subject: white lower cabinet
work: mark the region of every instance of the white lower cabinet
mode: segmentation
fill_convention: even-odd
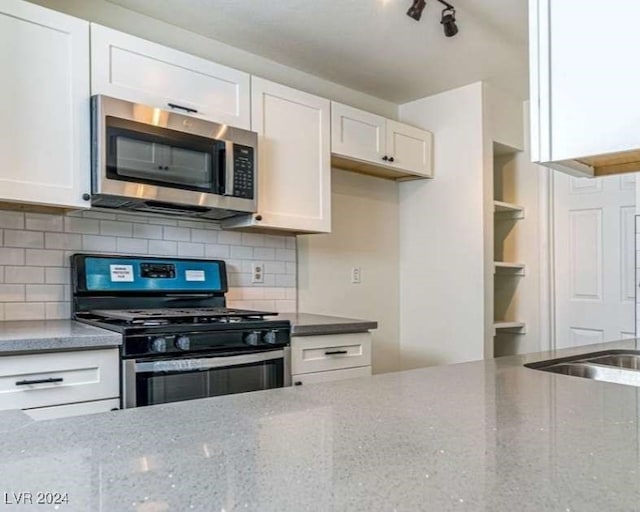
[[[100,400],[78,403],[29,409],[24,411],[29,416],[36,420],[44,420],[75,416],[105,412],[120,408],[120,400],[117,398],[114,399]]]
[[[44,418],[68,416],[113,409],[119,405],[119,357],[118,350],[114,348],[65,352],[53,352],[0,356],[0,410],[13,409],[33,409],[32,415]]]
[[[368,331],[359,333],[293,337],[291,343],[291,353],[292,381],[293,385],[307,384],[340,380],[371,375],[371,335]]]

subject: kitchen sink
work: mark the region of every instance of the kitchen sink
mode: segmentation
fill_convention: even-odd
[[[538,370],[571,376],[640,387],[640,351],[620,350],[585,354],[571,357],[526,364],[526,367]]]

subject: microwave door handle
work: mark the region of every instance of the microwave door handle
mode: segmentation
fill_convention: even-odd
[[[224,196],[234,196],[234,161],[233,152],[234,146],[233,142],[229,141],[225,141],[225,183]]]

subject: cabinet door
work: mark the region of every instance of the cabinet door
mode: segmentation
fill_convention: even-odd
[[[92,94],[103,94],[168,110],[174,105],[195,110],[193,112],[177,109],[180,113],[187,113],[197,117],[246,129],[250,129],[250,78],[248,74],[154,43],[98,25],[91,24],[91,86]]]
[[[331,140],[331,152],[337,154],[355,159],[378,163],[382,163],[385,155],[386,140],[385,133],[385,118],[380,116],[338,103],[332,101],[331,106],[332,131]]]
[[[330,207],[330,102],[325,99],[254,77],[252,81],[252,128],[259,134],[258,199],[258,213],[263,219],[257,223],[262,227],[281,229],[302,232],[329,232],[331,224]]]
[[[2,160],[0,167],[0,201],[7,201],[76,208],[90,207],[82,195],[90,193],[89,27],[87,22],[19,0],[4,0],[0,5],[0,67],[2,74],[0,81],[0,153]]]
[[[371,366],[371,332],[345,334],[293,337],[291,343],[291,360],[292,374],[301,374],[367,366]]]
[[[387,142],[386,147],[387,154],[390,159],[388,165],[397,169],[409,171],[413,174],[428,177],[433,177],[432,159],[433,133],[411,126],[387,119],[386,126]]]

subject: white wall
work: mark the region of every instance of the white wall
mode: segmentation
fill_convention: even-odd
[[[401,120],[434,132],[434,163],[435,175],[433,180],[400,183],[399,188],[400,308],[401,359],[404,368],[481,359],[484,354],[484,275],[483,200],[484,174],[483,157],[482,83],[477,83],[399,106],[399,116]]]
[[[110,3],[104,0],[29,0],[34,3],[100,24],[180,50],[286,85],[389,117],[396,118],[397,106],[392,103],[317,77],[200,35]],[[187,9],[189,2],[184,2]]]
[[[398,297],[398,186],[396,182],[333,169],[332,208],[333,225],[331,234],[298,236],[298,311],[376,320],[380,327],[373,332],[373,371],[377,373],[399,370]],[[351,284],[351,270],[354,265],[361,268],[362,282],[358,284]]]

